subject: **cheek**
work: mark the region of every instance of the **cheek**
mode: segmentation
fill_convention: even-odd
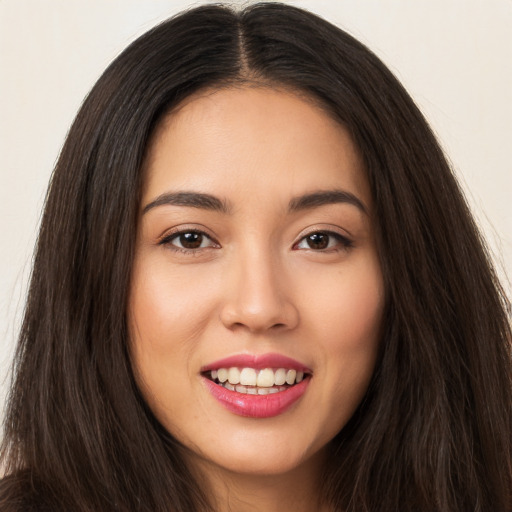
[[[354,353],[370,351],[378,341],[384,305],[384,293],[383,280],[378,263],[374,257],[363,260],[352,266],[348,265],[334,275],[331,274],[317,280],[315,288],[315,299],[308,301],[307,309],[310,323],[315,326],[315,330],[332,351],[339,352],[349,351]]]
[[[180,407],[179,400],[171,403],[166,399],[169,393],[176,397],[185,397],[187,390],[182,388],[193,368],[193,355],[196,349],[198,336],[209,316],[211,300],[192,284],[195,281],[186,275],[177,276],[169,271],[169,265],[164,262],[145,259],[143,264],[136,260],[132,277],[132,286],[128,306],[128,316],[130,335],[130,353],[135,376],[142,392],[158,416],[163,415],[157,411],[171,407]]]
[[[310,300],[309,318],[312,332],[317,334],[318,354],[322,359],[320,363],[323,394],[322,399],[330,411],[332,434],[337,433],[346,423],[352,415],[365,394],[373,373],[379,348],[381,328],[384,305],[384,294],[382,278],[378,264],[364,264],[356,267],[346,268],[328,283],[325,281],[324,294],[317,293],[317,300]]]
[[[193,348],[193,340],[202,329],[211,316],[211,312],[215,305],[212,287],[199,276],[191,272],[172,273],[167,265],[158,261],[145,264],[146,271],[142,272],[135,266],[129,303],[129,315],[132,338],[142,349],[152,352],[155,357],[165,356]],[[203,283],[200,287],[197,283]]]
[[[179,429],[174,420],[176,418],[184,418],[193,421],[190,399],[191,390],[189,385],[191,374],[197,370],[194,364],[194,355],[197,350],[199,335],[210,315],[211,307],[211,298],[195,285],[193,277],[182,272],[178,277],[169,271],[170,266],[166,262],[144,260],[144,265],[135,263],[132,279],[132,286],[128,306],[128,316],[130,335],[130,353],[134,374],[140,389],[148,404],[157,417],[168,430],[175,432]]]

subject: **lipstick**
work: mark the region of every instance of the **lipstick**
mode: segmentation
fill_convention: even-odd
[[[269,353],[258,355],[248,354],[241,354],[228,357],[209,364],[201,368],[201,372],[212,370],[216,370],[220,368],[239,367],[248,367],[256,369],[273,368],[282,368],[293,369],[307,373],[312,373],[311,370],[301,363],[293,359],[283,355],[275,353]]]
[[[311,370],[303,364],[286,356],[269,353],[270,354],[254,355],[243,354],[233,356],[216,361],[205,366],[201,369],[204,384],[213,397],[224,407],[229,411],[240,416],[255,418],[269,418],[284,413],[304,395],[311,379]],[[230,368],[236,375],[240,375],[237,369],[245,369],[254,376],[256,370],[266,370],[259,375],[273,376],[268,370],[276,370],[276,377],[275,384],[262,384],[266,387],[251,386],[249,382],[242,382],[243,391],[253,391],[253,393],[236,391],[237,386],[225,384],[229,389],[222,385],[225,379],[217,382],[208,376],[224,373]],[[293,384],[293,378],[286,383],[282,381],[278,383],[278,374],[283,375],[283,369],[293,376],[297,373],[297,381]],[[257,394],[257,391],[273,391],[267,394]],[[230,381],[238,384],[238,376],[235,381]],[[254,380],[251,384],[257,384]],[[249,384],[246,389],[245,384]]]

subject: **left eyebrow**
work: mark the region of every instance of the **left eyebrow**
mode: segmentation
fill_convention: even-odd
[[[324,191],[318,191],[293,198],[289,203],[289,211],[294,212],[308,209],[330,204],[345,203],[355,206],[364,213],[368,214],[366,207],[358,197],[348,191],[340,190],[328,190]]]

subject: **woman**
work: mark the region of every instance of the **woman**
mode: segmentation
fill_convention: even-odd
[[[8,474],[0,487],[2,510],[164,511],[223,510],[427,511],[510,510],[512,490],[510,329],[504,297],[462,195],[427,124],[399,83],[373,54],[344,32],[300,9],[275,3],[256,5],[239,12],[220,6],[200,7],[173,18],[135,41],[107,70],[87,98],[70,131],[50,185],[16,362],[17,374],[9,402],[3,456]]]

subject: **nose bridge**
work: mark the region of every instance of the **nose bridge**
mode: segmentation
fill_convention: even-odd
[[[251,331],[260,331],[272,328],[292,328],[298,321],[298,313],[296,309],[289,289],[286,284],[286,277],[283,266],[284,263],[277,253],[267,246],[263,247],[258,243],[256,248],[251,244],[247,244],[237,254],[232,268],[233,274],[231,293],[224,306],[223,313],[223,322],[227,327],[244,326]]]

